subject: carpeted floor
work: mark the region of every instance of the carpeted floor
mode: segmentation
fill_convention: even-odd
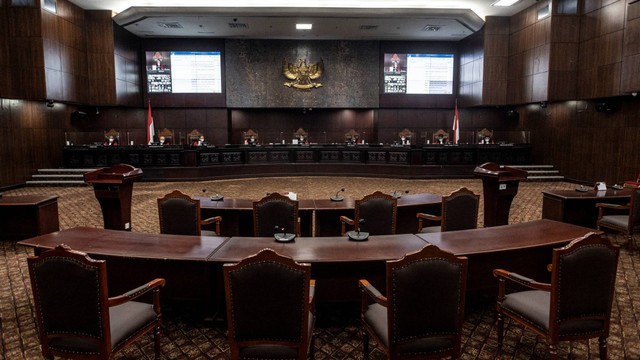
[[[176,189],[195,196],[209,195],[215,193],[234,198],[260,199],[267,192],[296,192],[299,198],[327,198],[344,187],[344,196],[357,199],[376,190],[385,192],[400,191],[412,193],[426,192],[445,195],[464,185],[477,193],[482,194],[482,183],[478,180],[411,180],[329,177],[302,177],[298,178],[269,178],[195,182],[155,183],[135,183],[133,196],[132,225],[134,232],[159,233],[156,198]],[[15,245],[14,241],[0,241],[0,359],[41,359],[26,262],[26,257],[33,254],[30,249]],[[513,323],[507,322],[505,344],[498,350],[493,310],[486,304],[470,307],[464,326],[462,359],[547,359],[545,341]],[[624,247],[621,252],[609,342],[609,359],[640,359],[640,328],[638,319],[640,306],[639,273],[640,261],[637,254],[631,256]],[[168,311],[162,338],[162,356],[166,359],[228,359],[228,350],[225,335],[225,329],[192,321],[176,313]],[[31,194],[54,194],[59,196],[60,225],[63,229],[77,226],[102,227],[102,214],[91,187],[28,187],[6,192],[5,195]],[[359,359],[363,357],[359,324],[357,319],[345,319],[345,325],[316,328],[316,359]],[[560,182],[523,182],[511,208],[510,223],[524,222],[541,218],[542,191],[550,189],[572,189],[576,185]],[[562,343],[559,352],[562,359],[598,359],[597,340]],[[121,359],[151,359],[153,354],[152,338],[146,337],[114,358]],[[384,359],[383,354],[371,343],[371,359]],[[622,237],[611,236],[612,240],[623,243]],[[482,211],[478,223],[482,226]]]

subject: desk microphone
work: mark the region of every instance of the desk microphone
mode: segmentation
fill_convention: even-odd
[[[339,195],[340,192],[344,192],[346,190],[343,188],[336,193],[336,194],[331,196],[330,199],[332,201],[343,201],[344,199],[345,198],[341,195]]]
[[[277,225],[274,228],[274,237],[277,242],[289,242],[294,240],[295,238],[295,234],[293,233],[287,234],[284,227],[281,227]]]
[[[212,201],[220,201],[224,199],[224,197],[218,193],[216,191],[213,196],[212,194],[209,198]],[[206,189],[202,189],[204,195],[205,193],[205,198],[207,190]]]
[[[392,196],[397,199],[402,197],[402,193],[404,192],[395,190],[391,193],[391,197]],[[407,194],[409,193],[409,190],[405,190],[404,193]]]
[[[362,225],[366,222],[362,218],[358,220],[358,225],[356,230],[350,231],[347,234],[349,239],[355,241],[363,241],[367,240],[369,236],[369,232],[361,232],[360,229]]]

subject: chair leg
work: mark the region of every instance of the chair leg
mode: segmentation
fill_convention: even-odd
[[[558,352],[557,343],[553,343],[549,342],[548,346],[549,352],[549,359],[552,360],[557,360],[558,358]]]
[[[606,360],[608,356],[607,351],[608,351],[607,344],[607,338],[603,336],[600,336],[599,339],[599,347],[600,359],[602,360]]]
[[[634,239],[633,234],[629,234],[627,238],[628,238],[628,250],[631,255],[634,254],[635,249],[636,247]]]
[[[154,331],[154,336],[153,334],[154,340],[154,358],[156,359],[160,359],[160,341],[161,329],[160,325],[156,325]]]
[[[504,317],[501,312],[497,312],[497,330],[498,346],[501,347],[503,342],[504,334]]]
[[[363,329],[363,358],[364,360],[368,360],[369,356],[369,336],[368,331]]]

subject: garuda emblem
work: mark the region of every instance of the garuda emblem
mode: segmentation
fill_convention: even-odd
[[[296,89],[307,90],[314,88],[321,87],[322,83],[317,83],[313,81],[319,78],[322,74],[324,70],[323,60],[315,64],[309,65],[308,66],[306,60],[300,59],[297,65],[289,63],[285,60],[283,62],[283,67],[282,71],[284,76],[288,79],[293,80],[290,82],[285,82],[284,86],[296,88]]]

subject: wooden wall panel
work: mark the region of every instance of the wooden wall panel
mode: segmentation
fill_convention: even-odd
[[[93,10],[91,11],[86,11],[86,40],[89,45],[87,53],[87,71],[91,80],[88,85],[88,94],[89,98],[87,102],[94,105],[117,105],[117,100],[116,77],[114,45],[114,34],[113,23],[111,17],[111,12],[106,10]]]
[[[631,4],[632,0],[627,0],[627,17],[624,31],[623,62],[621,73],[621,92],[636,92],[640,91],[640,3],[635,3]]]

